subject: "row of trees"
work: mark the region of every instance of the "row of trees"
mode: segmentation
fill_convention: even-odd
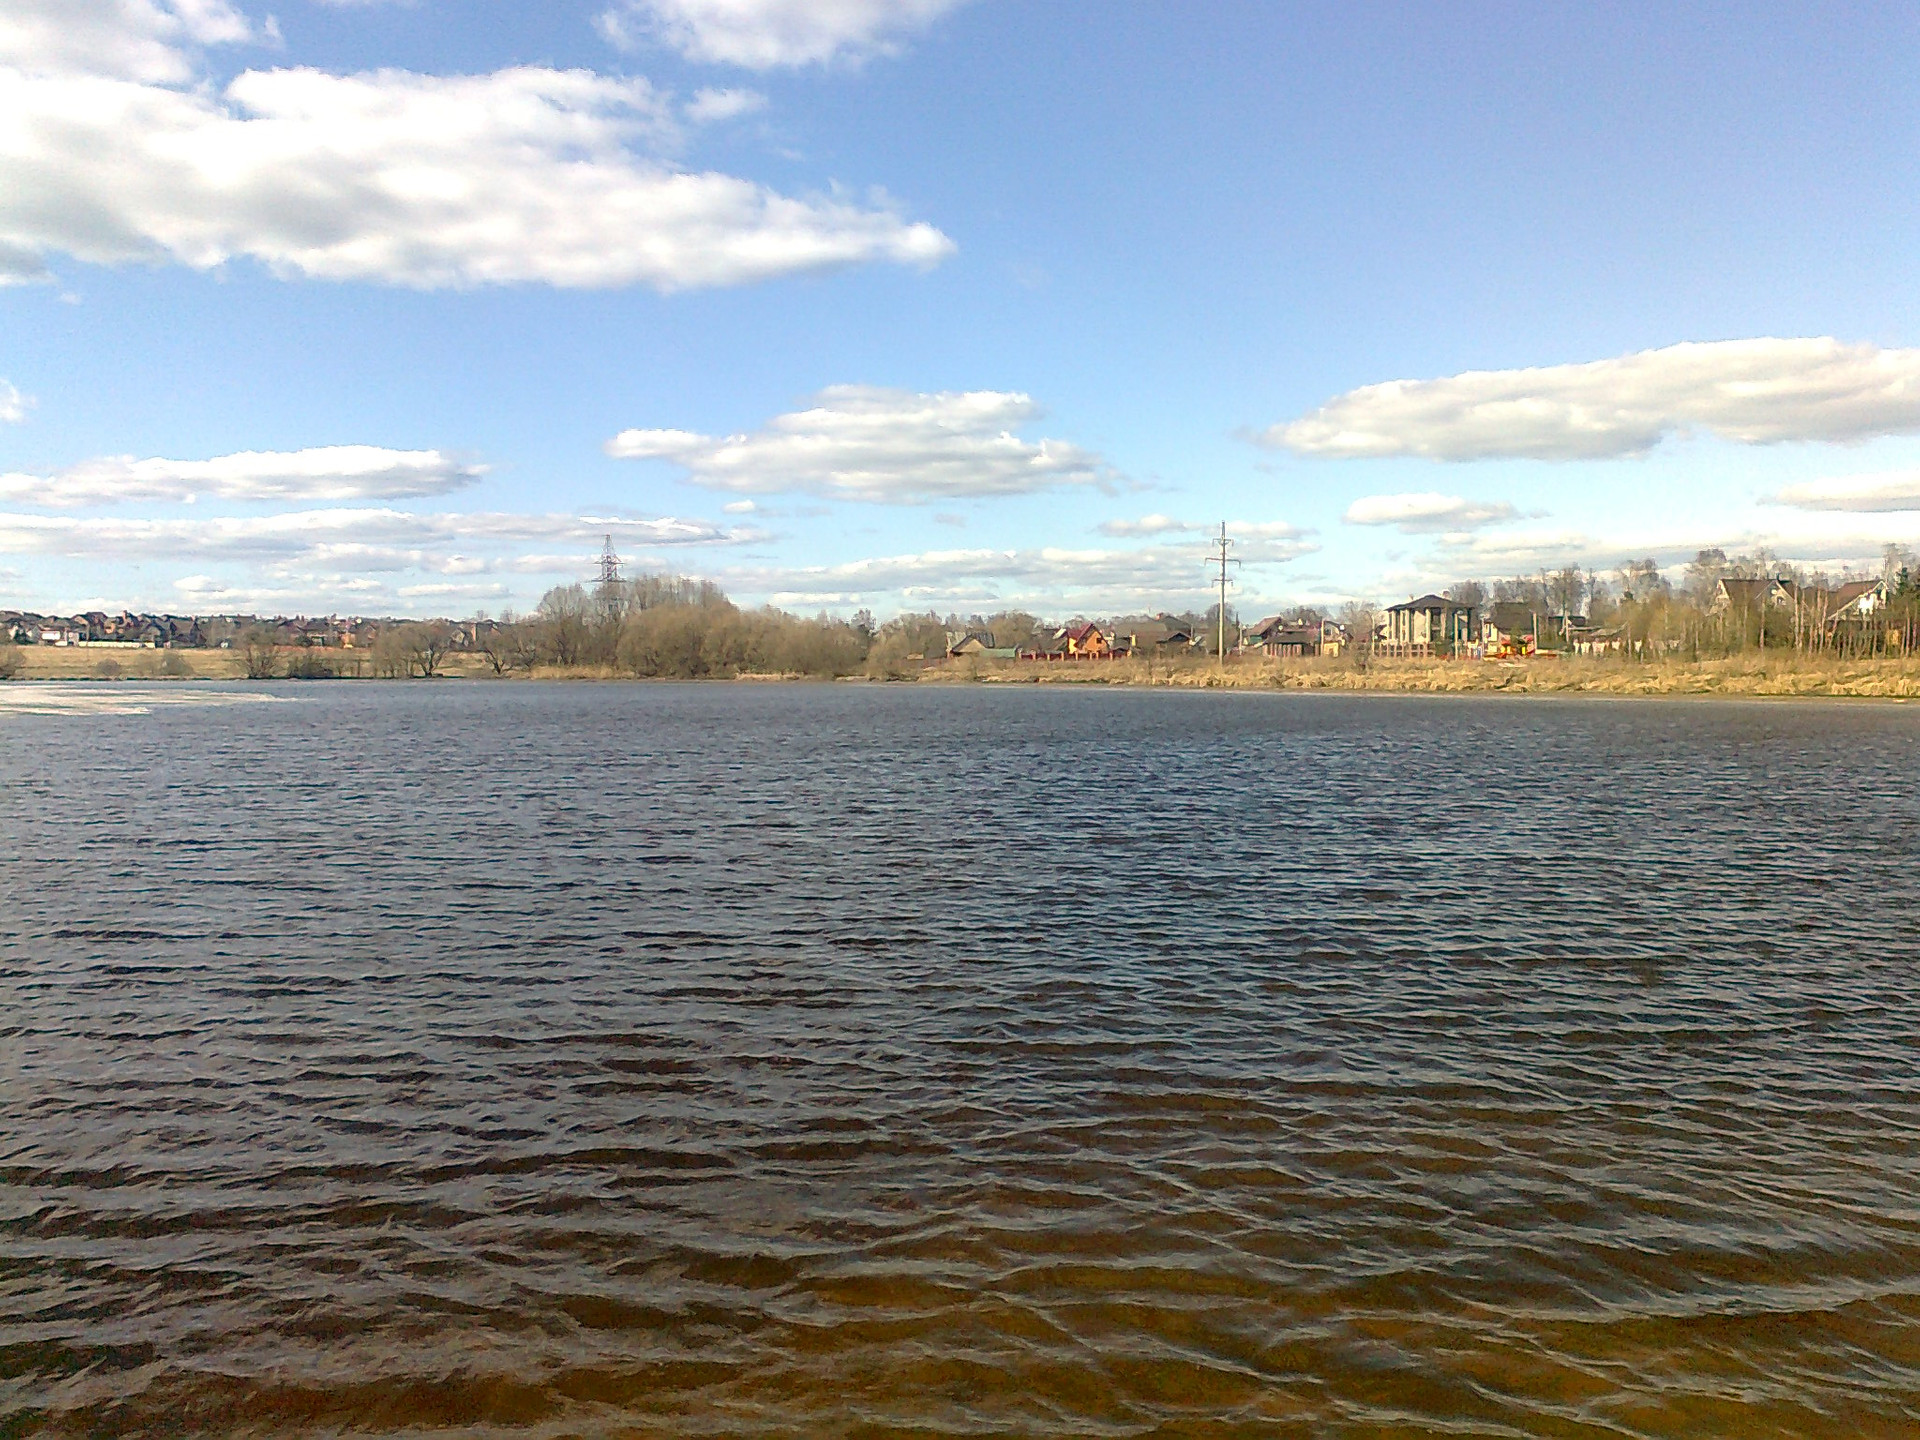
[[[1720,548],[1701,549],[1674,584],[1652,558],[1625,563],[1609,576],[1575,567],[1493,581],[1465,581],[1448,588],[1448,597],[1480,606],[1507,601],[1529,605],[1545,619],[1570,618],[1595,627],[1619,627],[1633,654],[1703,657],[1771,647],[1832,651],[1844,654],[1911,653],[1920,641],[1920,558],[1889,544],[1876,575],[1836,575],[1785,563],[1764,550],[1730,557]],[[1837,622],[1820,600],[1848,581],[1876,578],[1886,583],[1890,604],[1870,622]],[[1794,605],[1717,606],[1723,580],[1783,580],[1808,599]]]
[[[905,660],[915,642],[925,655],[927,639],[917,621],[911,619],[881,628],[824,615],[808,620],[773,609],[742,610],[711,582],[671,576],[647,575],[592,590],[576,584],[550,589],[531,616],[476,620],[470,628],[473,646],[499,674],[549,667],[602,669],[641,677],[704,678],[755,672],[837,677]],[[932,640],[935,654],[944,653],[944,631]]]

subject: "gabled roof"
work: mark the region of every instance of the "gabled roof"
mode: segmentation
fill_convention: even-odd
[[[1794,593],[1788,584],[1772,577],[1722,577],[1717,583],[1718,594],[1730,603],[1748,606],[1776,595],[1786,599]]]
[[[1832,605],[1836,611],[1854,606],[1865,597],[1882,591],[1884,587],[1881,581],[1876,579],[1845,583],[1833,592]]]
[[[1476,606],[1456,601],[1434,594],[1430,594],[1389,607],[1389,612],[1425,610],[1472,611]]]

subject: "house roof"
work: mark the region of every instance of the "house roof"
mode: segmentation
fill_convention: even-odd
[[[1833,604],[1836,609],[1843,609],[1857,604],[1861,599],[1882,589],[1882,583],[1878,580],[1864,580],[1843,584],[1833,594]]]
[[[1434,610],[1459,611],[1474,611],[1475,606],[1456,601],[1434,594],[1428,594],[1388,608],[1389,612]]]
[[[1770,577],[1722,577],[1716,588],[1731,602],[1746,606],[1777,592],[1786,595],[1791,593],[1789,587],[1778,579]]]

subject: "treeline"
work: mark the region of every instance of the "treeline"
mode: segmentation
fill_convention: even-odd
[[[597,670],[643,678],[721,678],[757,673],[830,678],[861,673],[884,675],[901,673],[945,654],[946,630],[933,616],[907,616],[877,627],[865,612],[847,621],[823,613],[809,619],[771,608],[741,609],[710,581],[663,575],[647,575],[590,590],[578,584],[549,589],[532,615],[471,622],[471,645],[501,674],[545,668]]]

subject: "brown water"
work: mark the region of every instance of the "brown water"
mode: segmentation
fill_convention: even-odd
[[[283,688],[290,702],[134,715],[0,716],[0,1219],[0,1434],[949,1435],[1920,1435],[1920,711],[1873,707],[1184,695],[930,688],[401,686]]]

